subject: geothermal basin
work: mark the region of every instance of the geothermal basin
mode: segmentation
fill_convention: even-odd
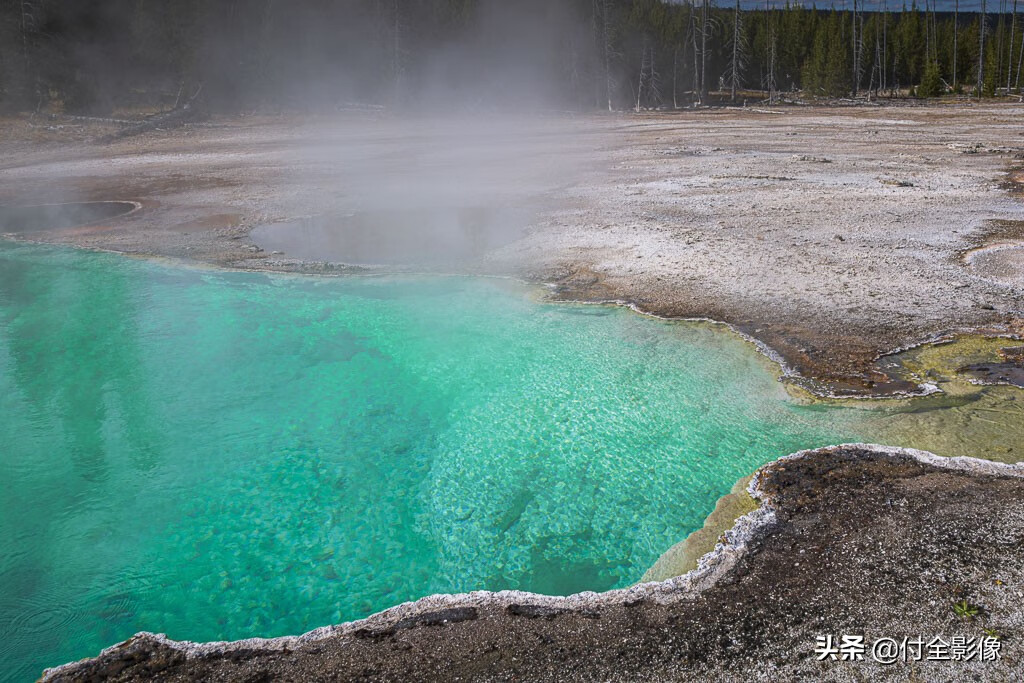
[[[778,368],[749,343],[719,324],[662,322],[618,307],[544,303],[540,290],[503,279],[425,276],[323,278],[187,268],[65,248],[0,242],[0,431],[9,437],[0,462],[8,482],[0,528],[6,590],[0,612],[4,668],[27,678],[49,665],[89,655],[142,629],[201,641],[285,635],[360,617],[431,593],[513,588],[558,596],[636,584],[664,551],[695,529],[736,481],[775,457],[823,443],[885,439],[900,410],[797,400],[778,381]]]
[[[783,117],[741,111],[589,122],[555,149],[546,133],[512,138],[518,159],[525,143],[539,149],[528,165],[487,162],[492,136],[470,137],[483,150],[452,161],[430,150],[464,138],[462,129],[434,138],[381,121],[315,131],[315,148],[286,123],[210,126],[145,142],[14,149],[0,169],[0,199],[6,206],[45,205],[54,197],[145,198],[145,209],[127,215],[7,221],[13,237],[168,258],[156,261],[6,241],[0,256],[0,427],[5,438],[2,567],[0,662],[19,680],[147,629],[195,641],[296,634],[437,592],[515,588],[553,595],[630,586],[702,522],[720,497],[760,465],[800,448],[863,440],[1017,462],[1024,443],[1024,412],[1018,387],[976,385],[956,368],[986,367],[1021,331],[1019,286],[979,274],[958,254],[1015,237],[985,232],[984,218],[1018,217],[1021,209],[992,181],[1006,161],[994,153],[961,155],[946,140],[1006,136],[978,113],[923,110],[833,113],[812,108]],[[511,279],[398,275],[322,279],[273,271],[310,269],[312,261],[346,263],[387,271],[491,272],[556,285],[550,290]],[[791,385],[796,374],[869,392],[889,388],[878,367],[926,398],[846,401],[819,400]],[[627,301],[661,316],[721,319],[778,354],[784,369],[723,324],[660,321],[619,307],[547,302],[550,291],[565,299]],[[986,343],[930,345],[890,355],[952,331],[978,331]],[[426,173],[379,185],[410,166],[408,149],[419,150]],[[998,112],[1004,128],[1019,125],[1016,109]],[[523,219],[506,207],[548,207]],[[750,152],[768,127],[773,148]],[[863,132],[880,131],[880,145],[862,146]],[[585,169],[569,174],[551,158]]]

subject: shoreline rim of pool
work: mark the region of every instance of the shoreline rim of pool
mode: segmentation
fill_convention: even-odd
[[[32,238],[22,234],[0,232],[0,240],[90,252],[115,254],[123,257],[141,259],[167,266],[200,271],[217,272],[253,273],[286,277],[322,279],[409,277],[438,278],[457,278],[509,281],[533,288],[546,289],[549,293],[544,303],[623,307],[643,316],[666,322],[703,323],[722,326],[751,345],[778,368],[778,379],[797,392],[797,398],[844,403],[890,402],[927,397],[943,393],[939,386],[930,382],[913,382],[915,389],[882,392],[850,393],[835,391],[828,382],[802,373],[786,360],[783,355],[768,343],[726,321],[706,316],[679,317],[669,316],[646,310],[639,303],[626,299],[574,299],[550,295],[560,286],[553,282],[533,280],[521,275],[502,273],[420,269],[416,266],[359,264],[332,260],[316,261],[299,258],[284,258],[268,261],[270,267],[247,264],[243,261],[208,261],[144,252],[136,253],[107,248],[50,242]],[[986,333],[982,330],[954,330],[933,335],[888,351],[875,359],[895,358],[907,352],[933,345],[945,344],[965,336],[982,336],[1020,341],[1024,338],[1008,333]],[[994,248],[998,249],[1024,249],[1024,243],[1001,243],[972,249],[967,256]],[[143,202],[132,200],[111,200],[115,203],[132,203],[135,208],[115,218],[130,216],[145,207]],[[327,266],[338,270],[318,270],[317,266]],[[106,199],[85,203],[108,203]]]
[[[450,623],[476,619],[475,609],[486,607],[507,608],[524,603],[542,613],[586,613],[588,608],[640,603],[649,600],[662,604],[695,598],[715,585],[746,554],[752,543],[770,536],[776,517],[776,499],[761,487],[766,473],[795,460],[858,449],[880,459],[898,460],[902,458],[941,469],[976,476],[1007,476],[1024,479],[1024,461],[1012,464],[971,457],[944,457],[920,449],[852,442],[796,451],[766,463],[755,470],[745,491],[759,504],[756,509],[737,518],[713,549],[698,559],[697,567],[681,575],[658,581],[638,583],[628,587],[600,592],[585,591],[566,596],[555,596],[516,590],[491,591],[479,590],[462,593],[439,593],[395,605],[360,619],[318,627],[302,634],[269,638],[256,637],[231,641],[198,642],[172,639],[163,634],[142,631],[125,640],[103,649],[95,656],[45,669],[40,679],[41,683],[54,683],[142,639],[180,653],[187,659],[228,656],[237,651],[275,652],[332,638],[383,631],[431,614],[448,615]]]

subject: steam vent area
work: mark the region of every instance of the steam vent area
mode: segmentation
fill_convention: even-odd
[[[527,211],[496,207],[425,207],[331,214],[259,226],[252,230],[249,237],[261,251],[288,258],[314,262],[321,261],[362,266],[380,266],[392,268],[465,268],[474,266],[490,253],[523,237],[531,219]]]
[[[617,0],[196,2],[0,2],[0,683],[368,681],[1001,682],[1024,680],[1024,82],[1024,3],[838,7]]]
[[[33,206],[8,206],[0,207],[0,234],[16,237],[29,237],[40,233],[94,226],[128,214],[137,209],[139,205],[134,202],[116,201],[97,201]]]

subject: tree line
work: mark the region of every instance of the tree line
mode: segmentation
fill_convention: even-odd
[[[641,109],[756,98],[773,100],[798,91],[804,97],[930,97],[952,92],[984,96],[1021,91],[1024,33],[1023,0],[980,0],[981,8],[938,11],[933,0],[896,7],[858,5],[823,8],[766,0],[762,8],[737,0],[666,2],[659,0],[142,0],[0,0],[0,109],[98,114],[134,107],[172,107],[200,95],[209,108],[240,112],[263,107],[387,106],[391,108],[540,106],[579,109]]]

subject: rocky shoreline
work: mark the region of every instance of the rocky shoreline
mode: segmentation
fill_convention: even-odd
[[[1024,463],[1006,465],[970,458],[943,458],[915,450],[855,444],[798,452],[759,468],[747,491],[761,506],[739,518],[694,570],[682,576],[600,594],[589,592],[563,598],[512,592],[440,595],[401,605],[356,622],[322,628],[302,636],[202,644],[172,641],[161,635],[141,634],[90,659],[46,671],[43,681],[346,680],[866,680],[886,675],[923,680],[1008,680],[1024,672],[1020,643],[1024,641]],[[854,661],[818,660],[814,650],[819,636],[863,635],[868,643],[879,638],[999,638],[1000,656],[996,661],[903,661],[883,666],[868,657]],[[960,615],[953,607],[964,600],[974,616]]]

